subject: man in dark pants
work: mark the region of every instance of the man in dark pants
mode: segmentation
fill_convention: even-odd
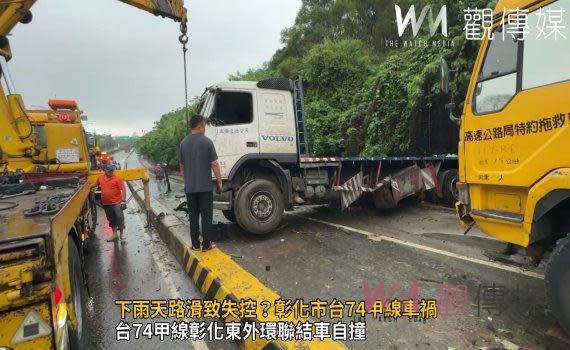
[[[220,191],[222,186],[220,166],[217,160],[218,158],[213,142],[204,135],[205,131],[205,123],[204,118],[200,115],[196,115],[190,118],[190,124],[191,132],[183,140],[180,145],[180,170],[185,183],[185,189],[187,200],[190,222],[190,231],[192,243],[192,249],[196,250],[200,249],[200,229],[199,220],[201,216],[202,230],[202,251],[210,250],[213,246],[211,242],[211,231],[213,211],[213,201],[212,170],[217,180],[217,190]]]

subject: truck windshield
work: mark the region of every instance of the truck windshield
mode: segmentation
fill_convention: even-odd
[[[213,104],[215,104],[210,116],[210,122],[216,126],[229,125],[248,124],[253,121],[253,98],[251,93],[242,91],[217,91]]]
[[[475,93],[474,107],[477,114],[489,113],[498,111],[502,109],[516,92],[517,72],[517,55],[519,47],[519,41],[511,35],[506,33],[504,27],[499,27],[493,33],[493,39],[490,41],[483,66],[479,75],[477,87]]]
[[[529,89],[540,86],[564,82],[570,80],[570,65],[566,64],[570,51],[570,27],[562,25],[549,24],[546,20],[547,14],[560,14],[567,13],[570,9],[570,0],[557,0],[528,14],[528,32],[523,32],[513,24],[498,28],[493,33],[492,39],[489,43],[483,66],[479,74],[477,86],[474,93],[474,110],[476,114],[484,114],[497,112],[503,109],[518,91]]]

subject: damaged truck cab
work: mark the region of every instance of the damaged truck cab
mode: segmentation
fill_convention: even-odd
[[[570,241],[566,236],[570,229],[570,157],[568,150],[570,139],[570,67],[567,60],[570,54],[570,31],[566,17],[557,32],[542,31],[548,13],[570,13],[570,0],[544,1],[499,1],[494,14],[494,27],[483,40],[475,65],[460,121],[458,202],[456,206],[461,220],[465,225],[477,224],[485,233],[512,244],[527,248],[535,263],[548,256],[546,275],[547,296],[551,309],[566,332],[570,332]],[[503,20],[507,12],[516,9],[527,11],[527,33],[514,33],[513,24]],[[442,64],[444,82],[447,74],[446,64]]]

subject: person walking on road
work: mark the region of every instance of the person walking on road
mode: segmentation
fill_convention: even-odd
[[[160,197],[161,196],[166,193],[166,183],[165,170],[162,165],[163,164],[157,163],[153,169],[157,186]]]
[[[167,187],[166,193],[171,193],[171,186],[169,178],[168,169],[168,167],[166,163],[163,163],[163,168],[165,176],[165,179]]]
[[[113,236],[106,241],[117,241],[117,239],[124,240],[123,233],[125,227],[123,210],[126,209],[126,191],[124,182],[120,177],[114,174],[115,166],[111,164],[107,164],[104,169],[104,174],[101,174],[97,180],[91,187],[101,187],[101,200],[107,219],[112,230]],[[119,232],[119,236],[117,235],[117,231]]]
[[[193,115],[190,120],[191,133],[183,139],[180,145],[180,171],[184,180],[190,221],[190,232],[193,250],[200,250],[200,228],[199,221],[201,217],[202,235],[202,243],[201,247],[204,252],[214,247],[211,241],[211,231],[213,212],[213,194],[212,171],[216,177],[217,191],[221,191],[222,186],[220,165],[219,164],[217,154],[213,142],[204,135],[205,131],[205,121],[203,116],[199,115]]]

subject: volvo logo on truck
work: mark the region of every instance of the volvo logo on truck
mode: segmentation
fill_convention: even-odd
[[[289,135],[261,135],[263,141],[282,142],[294,142],[294,137]]]

